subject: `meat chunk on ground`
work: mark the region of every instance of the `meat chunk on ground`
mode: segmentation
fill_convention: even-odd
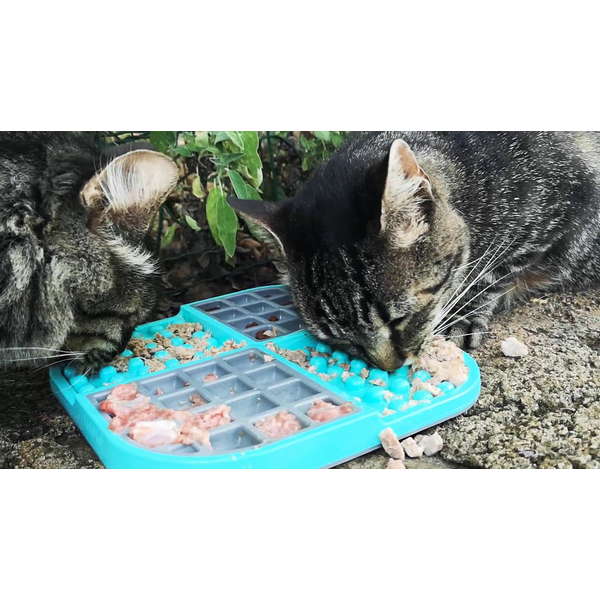
[[[405,456],[403,448],[394,432],[391,428],[387,428],[378,435],[385,452],[392,458],[398,460],[404,460]]]
[[[432,456],[436,454],[443,449],[443,440],[437,432],[430,436],[417,436],[415,440],[420,448],[422,448],[423,452],[426,456]]]
[[[423,450],[412,437],[410,437],[402,441],[402,446],[407,456],[411,458],[420,458],[423,454]]]
[[[390,458],[387,465],[387,469],[407,469],[403,460],[395,460],[397,459]]]

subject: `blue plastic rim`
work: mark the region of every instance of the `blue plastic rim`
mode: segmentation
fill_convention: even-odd
[[[196,335],[204,336],[210,332],[209,346],[221,347],[228,339],[245,346],[213,357],[200,354],[191,362],[181,363],[167,354],[159,358],[166,368],[155,373],[149,374],[143,361],[126,350],[123,357],[129,359],[129,372],[121,373],[109,366],[89,380],[72,369],[51,368],[50,375],[52,389],[107,468],[304,468],[309,469],[331,467],[378,448],[380,432],[389,426],[401,440],[461,414],[476,402],[480,392],[480,371],[475,361],[465,353],[465,362],[469,370],[468,380],[457,389],[446,381],[438,386],[444,393],[436,398],[425,392],[412,396],[421,403],[407,406],[410,385],[407,367],[390,374],[372,368],[369,380],[379,379],[383,387],[366,383],[359,377],[350,377],[344,384],[340,377],[324,382],[319,373],[337,374],[341,363],[349,363],[351,371],[359,373],[367,365],[340,352],[334,353],[335,364],[312,359],[318,374],[309,372],[268,349],[269,341],[283,350],[305,350],[313,348],[323,352],[330,352],[296,325],[293,305],[288,304],[289,293],[284,286],[267,286],[183,306],[176,317],[143,325],[133,335],[152,346],[156,333],[164,334],[170,324],[199,323],[204,330]],[[108,429],[110,419],[97,405],[117,385],[133,381],[157,404],[172,406],[183,396],[181,388],[169,382],[186,380],[192,383],[185,393],[196,390],[211,402],[199,412],[222,402],[232,407],[232,424],[211,430],[211,440],[217,440],[213,452],[198,446],[150,449]],[[292,412],[302,424],[301,431],[277,441],[267,440],[253,425],[256,421],[281,410]],[[354,412],[326,423],[314,423],[305,414],[316,398],[337,404],[353,402]],[[239,324],[248,317],[260,330],[276,326],[277,337],[260,341],[253,336],[258,328]],[[201,376],[210,369],[222,377],[215,383],[205,383]],[[237,382],[237,389],[233,389],[231,398],[227,394],[229,382]],[[164,395],[152,395],[161,384],[165,386]],[[280,329],[277,321],[269,321],[269,316],[276,316],[283,322]],[[414,376],[426,379],[429,375],[423,371]],[[286,329],[284,321],[295,325]],[[273,358],[265,363],[264,354]],[[257,401],[263,412],[256,412]],[[205,310],[217,306],[218,310]]]

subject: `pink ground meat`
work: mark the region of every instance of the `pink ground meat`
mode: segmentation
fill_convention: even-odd
[[[110,396],[99,404],[100,409],[108,413],[115,415],[123,415],[139,409],[147,407],[150,403],[149,398],[140,394],[139,394],[130,400],[109,400]]]
[[[423,381],[417,377],[412,380],[410,393],[411,397],[416,391],[422,390],[431,393],[435,398],[443,393],[437,386],[433,385],[428,381]]]
[[[106,400],[127,401],[135,399],[138,394],[137,387],[135,383],[130,383],[128,384],[124,384],[117,386],[112,390]]]
[[[313,405],[313,407],[308,410],[307,415],[310,418],[315,421],[324,422],[337,418],[350,413],[353,411],[353,406],[349,402],[339,406],[333,404],[322,400],[317,400]]]
[[[144,422],[162,419],[170,419],[174,411],[167,409],[162,409],[152,404],[146,404],[135,409],[120,411],[111,421],[109,425],[109,430],[119,433],[139,422]]]
[[[132,439],[146,446],[153,448],[169,444],[175,444],[180,435],[180,427],[175,421],[167,420],[155,420],[150,422],[142,421],[137,423],[132,426],[129,435]]]
[[[203,381],[205,383],[210,383],[218,380],[219,378],[217,374],[211,373],[204,376]]]
[[[268,439],[278,439],[292,434],[301,430],[301,425],[297,418],[292,414],[286,411],[281,411],[274,415],[270,416],[254,424],[254,426],[264,434]]]
[[[206,428],[198,426],[190,422],[184,422],[181,427],[180,436],[177,442],[186,445],[188,445],[195,441],[200,443],[204,446],[211,448],[209,432]]]
[[[225,405],[216,406],[202,413],[194,413],[161,408],[151,403],[149,398],[140,394],[134,384],[125,384],[116,387],[106,399],[99,404],[100,409],[114,416],[109,425],[109,429],[118,433],[122,432],[128,428],[134,428],[140,423],[145,425],[140,430],[136,429],[133,439],[146,439],[146,435],[151,442],[145,445],[152,447],[156,439],[169,439],[169,432],[174,431],[173,427],[162,423],[156,426],[148,426],[149,422],[162,421],[179,422],[185,425],[180,427],[182,439],[186,440],[199,441],[205,445],[209,445],[208,436],[204,431],[231,423],[231,408]],[[192,443],[187,441],[180,441],[176,443]],[[166,441],[162,443],[175,443]]]
[[[457,387],[463,384],[467,380],[469,371],[464,362],[464,357],[462,352],[453,342],[438,338],[431,343],[425,350],[421,357],[413,364],[412,368],[413,372],[420,370],[428,371],[433,376],[429,383],[434,386],[444,381],[448,381]]]
[[[231,423],[231,419],[230,415],[231,411],[231,407],[226,405],[220,405],[201,413],[191,413],[183,411],[178,411],[175,418],[179,418],[196,427],[200,427],[206,429],[211,429]]]
[[[172,420],[157,420],[148,422],[139,422],[134,425],[129,432],[129,436],[136,441],[146,446],[153,448],[169,444],[180,444],[189,445],[193,442],[197,441],[205,446],[210,447],[209,433],[207,429],[185,422],[181,425]]]

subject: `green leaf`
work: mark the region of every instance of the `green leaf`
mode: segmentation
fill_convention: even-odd
[[[188,215],[185,215],[185,220],[192,230],[197,231],[201,231],[201,229],[193,218]]]
[[[254,131],[241,131],[237,132],[240,136],[243,147],[245,153],[258,152],[259,142],[258,132]]]
[[[172,241],[174,237],[175,232],[177,228],[177,224],[173,223],[162,236],[160,245],[161,249],[169,246]]]
[[[236,195],[240,199],[254,200],[261,201],[261,197],[257,190],[245,182],[239,173],[234,170],[229,170],[229,176]],[[252,236],[258,240],[263,242],[263,237],[260,228],[249,219],[244,219]]]
[[[331,135],[330,137],[331,132],[327,131],[315,131],[314,133],[316,138],[325,142],[329,142]]]
[[[200,177],[196,177],[193,181],[192,186],[192,192],[195,197],[199,198],[203,198],[205,196],[204,195],[201,184]]]
[[[340,132],[332,132],[331,139],[332,144],[336,147],[336,148],[340,146],[343,141],[344,137],[338,133]]]
[[[244,132],[228,131],[220,131],[218,132],[212,132],[217,134],[214,141],[215,144],[221,142],[227,141],[231,141],[234,145],[243,150],[244,148],[244,142],[241,135]]]
[[[238,133],[240,134],[243,144],[244,152],[243,164],[247,169],[248,173],[248,177],[255,187],[260,187],[262,180],[262,163],[258,154],[259,140],[257,131],[243,131]]]
[[[245,182],[239,173],[234,170],[229,170],[229,176],[236,195],[240,199],[261,200],[261,197],[257,190]]]
[[[206,131],[204,131],[199,133],[196,137],[196,142],[198,146],[204,148],[208,146],[209,146],[210,142],[209,137],[209,133]]]
[[[237,160],[244,157],[244,153],[233,153],[229,154],[222,154],[214,158],[213,161],[216,165],[221,166],[226,166]]]
[[[174,152],[180,155],[186,157],[188,157],[192,156],[192,152],[188,148],[184,146],[182,146],[174,148]]]
[[[155,131],[150,133],[149,139],[151,144],[160,152],[165,152],[171,147],[175,146],[177,139],[177,132],[159,131]]]
[[[217,144],[217,143],[225,141],[229,139],[228,132],[222,131],[218,132],[216,132],[216,136],[213,143]]]
[[[240,136],[241,132],[233,131],[229,131],[227,132],[223,132],[228,135],[229,139],[237,146],[243,150],[244,148],[244,141],[241,135]]]
[[[220,186],[215,186],[211,191],[208,197],[206,205],[207,216],[210,229],[215,240],[219,245],[223,246],[228,257],[234,256],[236,245],[236,235],[238,228],[238,222],[236,214],[227,202],[224,192]]]

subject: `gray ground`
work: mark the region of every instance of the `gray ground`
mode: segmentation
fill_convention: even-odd
[[[446,443],[440,457],[408,461],[408,468],[484,467],[489,468],[586,468],[600,467],[600,292],[575,295],[551,296],[546,304],[529,302],[499,317],[493,325],[491,336],[483,349],[473,354],[481,367],[483,391],[477,405],[465,415],[437,428]],[[0,468],[102,468],[100,462],[50,391],[44,370],[34,373],[0,374]],[[511,334],[528,344],[530,355],[521,359],[507,359],[500,353],[500,341]],[[344,464],[341,468],[384,468],[388,461],[381,451]]]

